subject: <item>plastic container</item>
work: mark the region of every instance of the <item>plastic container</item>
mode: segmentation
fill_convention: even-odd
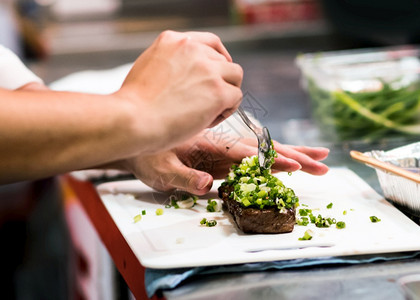
[[[376,141],[388,136],[420,136],[420,48],[412,46],[400,46],[402,47],[367,49],[303,54],[297,57],[296,62],[302,73],[302,85],[311,97],[313,117],[325,137],[334,141],[357,140]]]

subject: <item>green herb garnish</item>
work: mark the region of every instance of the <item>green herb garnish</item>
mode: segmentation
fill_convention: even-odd
[[[209,227],[213,227],[217,225],[217,221],[215,220],[209,220],[206,222],[206,226]]]
[[[134,223],[135,223],[139,222],[142,218],[142,215],[138,214],[139,215],[134,216]]]
[[[213,227],[217,225],[217,221],[215,220],[208,220],[205,218],[204,218],[200,221],[200,225],[204,225],[208,227]]]
[[[302,226],[307,226],[310,222],[309,218],[307,217],[302,217],[298,219],[297,218],[296,224]]]
[[[207,204],[208,202],[206,209],[209,212],[216,212],[220,210],[218,207],[218,202],[212,199],[208,199]]]
[[[163,215],[164,211],[162,208],[160,208],[156,209],[156,212],[155,212],[157,216]]]
[[[336,228],[340,229],[344,229],[346,225],[345,222],[341,221],[340,221],[336,223]]]
[[[170,205],[169,204],[164,207],[168,208],[173,207],[176,209],[188,209],[194,207],[198,199],[198,197],[194,195],[190,194],[186,192],[180,192],[173,194],[169,197]]]
[[[333,203],[329,203],[326,207],[327,209],[331,209],[333,207]]]
[[[271,174],[271,168],[264,169],[259,166],[258,158],[256,155],[250,157],[244,158],[240,165],[233,165],[225,181],[221,184],[234,186],[234,190],[231,194],[230,197],[240,203],[244,207],[253,207],[261,209],[268,207],[276,207],[280,209],[288,208],[286,209],[297,208],[299,200],[292,189],[286,187],[281,180]],[[272,160],[274,163],[274,158]]]
[[[142,215],[146,215],[146,210],[142,210]]]
[[[327,228],[334,224],[336,224],[336,219],[334,218],[326,218],[321,216],[323,215],[318,214],[318,216],[316,216],[312,214],[310,214],[309,217],[311,221],[311,223],[315,224],[316,227],[323,228]]]
[[[370,219],[372,223],[376,223],[381,221],[382,220],[375,216],[370,216]]]
[[[312,237],[313,232],[310,230],[306,230],[303,236],[298,239],[301,240],[311,240],[313,236]]]
[[[302,216],[308,216],[311,212],[312,214],[312,210],[310,209],[305,208],[303,209],[299,209],[299,215]]]

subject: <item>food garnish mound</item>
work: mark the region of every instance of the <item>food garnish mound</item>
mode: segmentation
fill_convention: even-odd
[[[283,233],[292,231],[296,220],[296,208],[299,204],[299,200],[292,189],[285,186],[281,180],[271,174],[271,167],[277,154],[273,149],[268,153],[269,163],[266,169],[260,167],[257,156],[245,157],[240,164],[232,166],[228,175],[219,188],[219,196],[223,201],[224,205],[232,215],[237,226],[245,233]]]

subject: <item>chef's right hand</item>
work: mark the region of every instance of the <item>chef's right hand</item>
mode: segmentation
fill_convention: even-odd
[[[225,119],[235,111],[241,102],[242,94],[240,87],[242,82],[243,72],[241,67],[233,62],[228,52],[216,35],[203,32],[190,32],[182,33],[170,31],[164,31],[154,42],[137,60],[125,80],[122,87],[116,94],[123,100],[128,100],[129,106],[138,117],[139,123],[134,125],[143,137],[138,139],[138,143],[144,143],[146,137],[148,153],[172,148],[203,130],[204,128],[213,126]]]

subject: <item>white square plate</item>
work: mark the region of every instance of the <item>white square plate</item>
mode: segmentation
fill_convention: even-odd
[[[129,180],[105,183],[98,186],[98,191],[104,204],[124,237],[143,266],[158,269],[232,264],[305,258],[399,252],[420,250],[420,227],[395,208],[352,171],[344,168],[333,168],[325,176],[314,176],[301,172],[294,173],[290,176],[285,173],[277,175],[287,186],[292,188],[300,199],[300,203],[308,206],[316,215],[320,214],[324,217],[332,217],[347,224],[345,229],[338,229],[334,226],[327,228],[318,228],[311,224],[307,226],[295,226],[294,232],[283,234],[243,234],[236,226],[228,212],[210,213],[206,211],[207,199],[217,197],[217,189],[223,181],[215,181],[211,192],[200,198],[192,209],[165,208],[169,195],[156,192],[138,180]],[[216,227],[204,227],[199,224],[203,218],[218,220]],[[299,241],[307,229],[313,230],[313,238],[309,241]],[[147,210],[139,222],[134,223],[134,216],[141,214],[142,210]],[[377,216],[382,221],[375,223],[371,223],[370,216]],[[156,216],[155,210],[163,207],[164,215]],[[330,210],[325,207],[330,203],[334,204]]]

